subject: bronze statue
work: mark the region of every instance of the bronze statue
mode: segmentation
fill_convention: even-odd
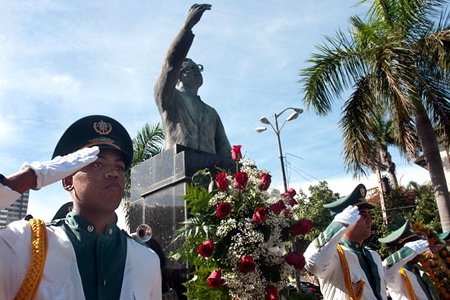
[[[202,72],[203,66],[186,57],[194,38],[192,29],[199,21],[205,11],[212,9],[210,4],[194,4],[190,9],[182,26],[166,53],[161,71],[154,88],[154,97],[160,113],[165,137],[165,150],[178,144],[199,150],[223,156],[230,157],[231,148],[220,118],[215,109],[203,102],[197,93],[203,82]]]

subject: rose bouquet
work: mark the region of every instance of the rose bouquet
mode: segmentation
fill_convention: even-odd
[[[214,176],[207,170],[203,170],[193,177],[193,184],[188,187],[184,200],[188,201],[187,207],[190,211],[190,217],[178,231],[176,238],[185,237],[184,243],[173,257],[181,258],[190,264],[192,278],[184,284],[188,288],[187,297],[195,299],[279,299],[279,291],[285,287],[296,269],[301,270],[306,262],[302,253],[291,251],[291,243],[295,237],[310,231],[313,223],[309,220],[293,220],[293,211],[295,191],[291,189],[276,199],[267,192],[271,182],[271,176],[267,170],[258,170],[250,160],[242,159],[239,145],[232,148],[232,155],[237,165],[235,174],[221,170]],[[215,183],[216,189],[211,188],[211,182]],[[205,177],[209,177],[211,181],[204,181]],[[195,184],[200,181],[204,184]],[[203,180],[197,180],[199,176]]]

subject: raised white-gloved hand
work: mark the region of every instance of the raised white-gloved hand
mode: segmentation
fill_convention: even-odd
[[[335,216],[333,220],[333,222],[337,222],[348,225],[349,228],[356,224],[360,217],[358,208],[359,207],[350,205],[340,213]]]
[[[411,249],[418,254],[420,254],[426,251],[430,250],[428,241],[426,240],[419,240],[410,242],[404,244],[404,247],[407,247]]]
[[[34,190],[38,190],[43,187],[58,181],[74,173],[80,169],[98,159],[97,155],[100,151],[98,146],[82,149],[64,156],[56,156],[52,161],[38,162],[33,162],[30,164],[26,162],[22,165],[21,170],[29,168],[35,171],[37,184]]]

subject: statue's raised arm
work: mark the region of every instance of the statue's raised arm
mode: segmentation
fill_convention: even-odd
[[[211,4],[194,4],[188,12],[182,27],[167,50],[163,63],[161,72],[155,84],[154,91],[154,97],[160,113],[165,137],[165,149],[169,149],[176,144],[211,153],[229,157],[231,147],[219,116],[215,109],[203,102],[198,95],[198,90],[203,83],[202,71],[203,67],[190,59],[186,58],[194,38],[192,29],[200,20],[204,12],[211,9]]]
[[[199,21],[206,10],[211,10],[211,5],[209,4],[196,4],[192,5],[186,17],[183,27],[187,30],[192,30],[192,29]]]

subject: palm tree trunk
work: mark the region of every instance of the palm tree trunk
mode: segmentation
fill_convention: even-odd
[[[418,136],[422,144],[423,154],[427,164],[436,199],[437,204],[439,211],[440,219],[443,232],[450,230],[450,201],[446,179],[435,133],[430,120],[425,112],[423,112],[416,115],[415,119]]]
[[[392,160],[390,153],[386,150],[385,153],[385,161],[384,161],[386,165],[388,174],[389,174],[391,183],[394,188],[398,187],[398,183],[395,172],[395,164]]]
[[[382,182],[381,173],[379,168],[377,168],[375,172],[377,177],[379,194],[380,199],[380,203],[382,214],[383,223],[384,225],[388,225],[388,219],[387,215],[386,206],[383,189],[382,186]]]

